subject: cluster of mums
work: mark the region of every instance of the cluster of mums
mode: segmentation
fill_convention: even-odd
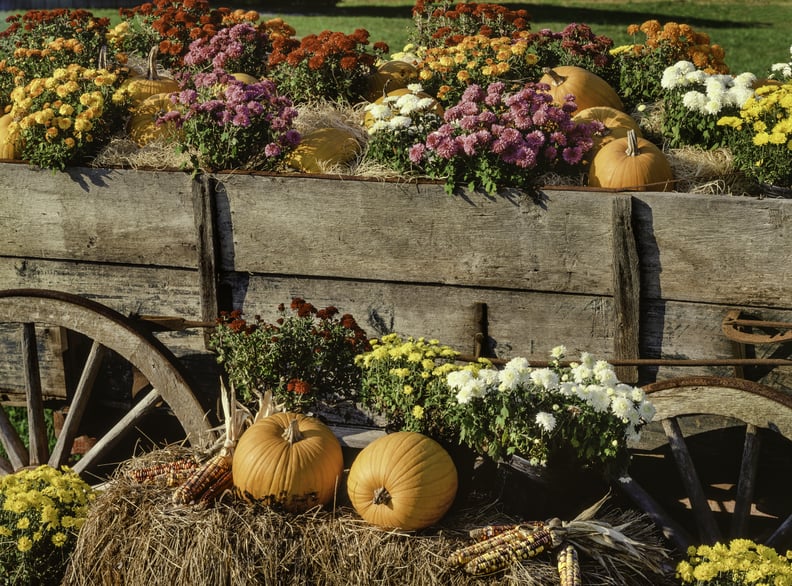
[[[789,184],[790,102],[789,66],[776,68],[774,78],[760,82],[754,74],[729,75],[722,48],[688,25],[650,21],[629,28],[645,42],[620,47],[581,24],[571,24],[561,32],[529,30],[530,14],[495,4],[417,2],[408,46],[394,54],[382,41],[370,45],[367,30],[348,34],[326,31],[296,39],[294,29],[280,19],[262,20],[257,12],[210,8],[206,2],[160,0],[121,11],[123,21],[114,27],[85,11],[33,11],[10,18],[11,25],[0,34],[0,101],[7,112],[0,122],[0,155],[54,170],[91,161],[114,137],[132,141],[139,149],[155,143],[177,149],[185,166],[208,171],[238,169],[354,173],[366,162],[392,174],[444,180],[449,191],[461,186],[493,193],[504,187],[530,189],[546,174],[581,177],[591,186],[619,189],[672,190],[675,176],[663,148],[690,144],[704,149],[732,147],[735,168],[756,181],[781,185]],[[340,116],[325,125],[300,125],[299,117],[320,103],[335,108]],[[633,113],[658,103],[666,116],[652,136]],[[665,70],[677,66],[674,82]]]

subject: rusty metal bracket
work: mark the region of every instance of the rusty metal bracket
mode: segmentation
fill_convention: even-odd
[[[727,338],[738,343],[752,345],[782,343],[792,341],[792,323],[786,322],[741,318],[741,310],[733,309],[728,311],[722,322],[722,331]],[[763,328],[781,330],[774,333],[761,333],[752,331],[753,328]]]

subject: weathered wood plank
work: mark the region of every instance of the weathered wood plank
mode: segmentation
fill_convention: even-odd
[[[640,291],[640,267],[632,225],[632,208],[630,196],[621,196],[613,199],[613,239],[612,248],[614,319],[614,358],[620,359],[639,357]],[[632,383],[638,382],[638,368],[622,366],[614,369],[620,380]]]
[[[792,221],[792,200],[747,198],[728,196],[706,196],[676,194],[635,194],[633,202],[635,229],[641,261],[643,295],[655,299],[691,301],[695,302],[792,308]]]
[[[448,196],[439,185],[421,185],[363,181],[324,181],[315,179],[232,175],[220,176],[217,207],[221,226],[233,226],[233,234],[221,229],[220,239],[233,238],[233,244],[223,243],[221,268],[243,272],[320,276],[366,280],[476,286],[604,295],[611,293],[611,195],[562,192],[541,196],[538,202],[525,195],[490,198],[480,194]]]
[[[75,168],[63,173],[56,173],[23,165],[3,164],[0,179],[0,256],[77,260],[108,263],[124,263],[195,268],[197,263],[190,176],[184,173],[168,172]]]

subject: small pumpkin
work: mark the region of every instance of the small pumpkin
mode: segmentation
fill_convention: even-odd
[[[313,507],[326,504],[332,501],[343,471],[343,457],[340,443],[331,430],[318,419],[300,414],[278,412],[258,420],[245,431],[239,439],[233,455],[232,468],[233,485],[244,495],[273,504],[278,503],[290,512],[303,512]]]
[[[350,501],[357,513],[367,522],[383,528],[409,530],[418,530],[431,526],[442,518],[452,505],[458,488],[457,470],[451,457],[441,445],[427,436],[416,432],[400,431],[380,437],[362,449],[352,463],[347,480],[347,490]]]
[[[252,75],[242,72],[236,72],[231,74],[234,78],[248,85],[254,84],[260,82],[261,80]]]
[[[577,112],[596,106],[606,106],[620,110],[624,110],[623,102],[613,87],[598,75],[583,68],[575,66],[560,66],[552,68],[544,68],[544,74],[539,82],[550,86],[549,92],[553,97],[555,102],[559,104],[563,103],[567,95],[574,95],[577,106]]]
[[[131,77],[122,84],[122,88],[126,89],[129,95],[132,107],[139,105],[147,98],[157,94],[174,92],[180,89],[178,82],[171,78],[160,76],[157,71],[157,60],[158,46],[153,46],[148,55],[146,74],[143,76]]]
[[[586,155],[591,159],[601,147],[615,139],[626,137],[629,130],[633,130],[638,138],[642,138],[642,133],[639,125],[635,118],[624,112],[608,106],[596,106],[577,111],[573,117],[573,122],[577,123],[600,122],[605,126],[605,133],[601,135],[594,135],[594,148]]]
[[[0,116],[0,159],[19,159],[21,152],[20,142],[18,137],[11,137],[9,134],[9,127],[13,120],[13,116],[9,113]]]
[[[662,151],[650,141],[638,137],[634,130],[630,130],[626,137],[614,140],[602,147],[594,157],[589,169],[589,186],[618,189],[665,191],[671,190],[674,177],[670,164]]]
[[[151,95],[135,108],[127,124],[127,132],[131,140],[141,147],[155,141],[168,142],[178,142],[184,133],[172,122],[157,125],[157,119],[166,113],[175,109],[175,105],[171,102],[169,93]]]
[[[418,70],[414,65],[405,61],[397,60],[391,60],[380,65],[375,73],[371,74],[368,78],[368,100],[373,101],[396,89],[406,88],[411,83],[417,81],[418,77]]]
[[[347,163],[359,155],[363,149],[352,131],[335,127],[328,127],[315,129],[302,135],[300,144],[289,153],[285,160],[290,167],[306,173],[323,173],[335,166]]]

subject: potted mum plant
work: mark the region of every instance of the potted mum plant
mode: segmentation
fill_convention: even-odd
[[[612,367],[606,361],[596,360],[588,353],[583,353],[580,362],[562,363],[566,349],[560,345],[552,350],[550,367],[532,368],[525,358],[513,358],[502,369],[484,368],[475,373],[464,370],[449,373],[447,383],[456,396],[457,408],[454,416],[461,440],[467,445],[500,463],[508,484],[528,483],[525,493],[531,495],[527,502],[521,502],[516,491],[510,493],[507,503],[544,516],[555,506],[566,512],[577,500],[592,497],[587,491],[606,491],[609,472],[622,470],[629,461],[628,441],[638,438],[642,427],[652,420],[655,411],[642,390],[619,382]]]
[[[459,429],[454,425],[453,414],[456,408],[454,396],[449,387],[447,377],[450,373],[462,370],[472,374],[491,363],[483,358],[480,362],[463,364],[456,362],[460,352],[433,339],[405,337],[392,333],[370,341],[371,350],[356,356],[355,362],[362,372],[360,401],[364,406],[385,417],[388,429],[392,431],[410,431],[423,433],[447,447],[460,444]]]
[[[473,83],[466,88],[459,102],[445,110],[443,124],[422,142],[418,142],[409,149],[410,160],[430,177],[444,180],[446,191],[451,194],[460,184],[471,190],[480,189],[491,195],[505,187],[531,189],[539,176],[552,170],[570,173],[585,162],[585,154],[593,148],[593,135],[605,129],[599,121],[574,123],[571,116],[577,107],[571,94],[560,107],[554,103],[546,84],[528,82],[518,91],[509,91],[505,82],[493,82],[485,88]]]
[[[67,566],[70,554],[75,548],[78,532],[84,523],[95,495],[91,487],[74,472],[64,467],[61,471],[46,465],[21,471],[0,477],[0,584],[35,584],[44,586],[60,584]]]
[[[360,385],[360,373],[355,364],[355,356],[369,349],[368,338],[350,314],[339,315],[336,307],[318,308],[300,298],[294,298],[288,310],[282,303],[278,308],[279,317],[273,322],[268,322],[257,316],[249,323],[239,310],[222,314],[210,338],[210,348],[217,353],[217,360],[223,367],[237,395],[243,403],[252,407],[269,391],[276,405],[283,410],[303,412],[324,402],[330,403],[354,398]]]
[[[728,127],[728,145],[732,153],[735,167],[741,171],[750,179],[756,182],[765,195],[776,197],[792,197],[792,122],[792,79],[780,84],[765,85],[756,89],[755,95],[747,100],[736,116],[726,116],[719,119],[717,124]]]

